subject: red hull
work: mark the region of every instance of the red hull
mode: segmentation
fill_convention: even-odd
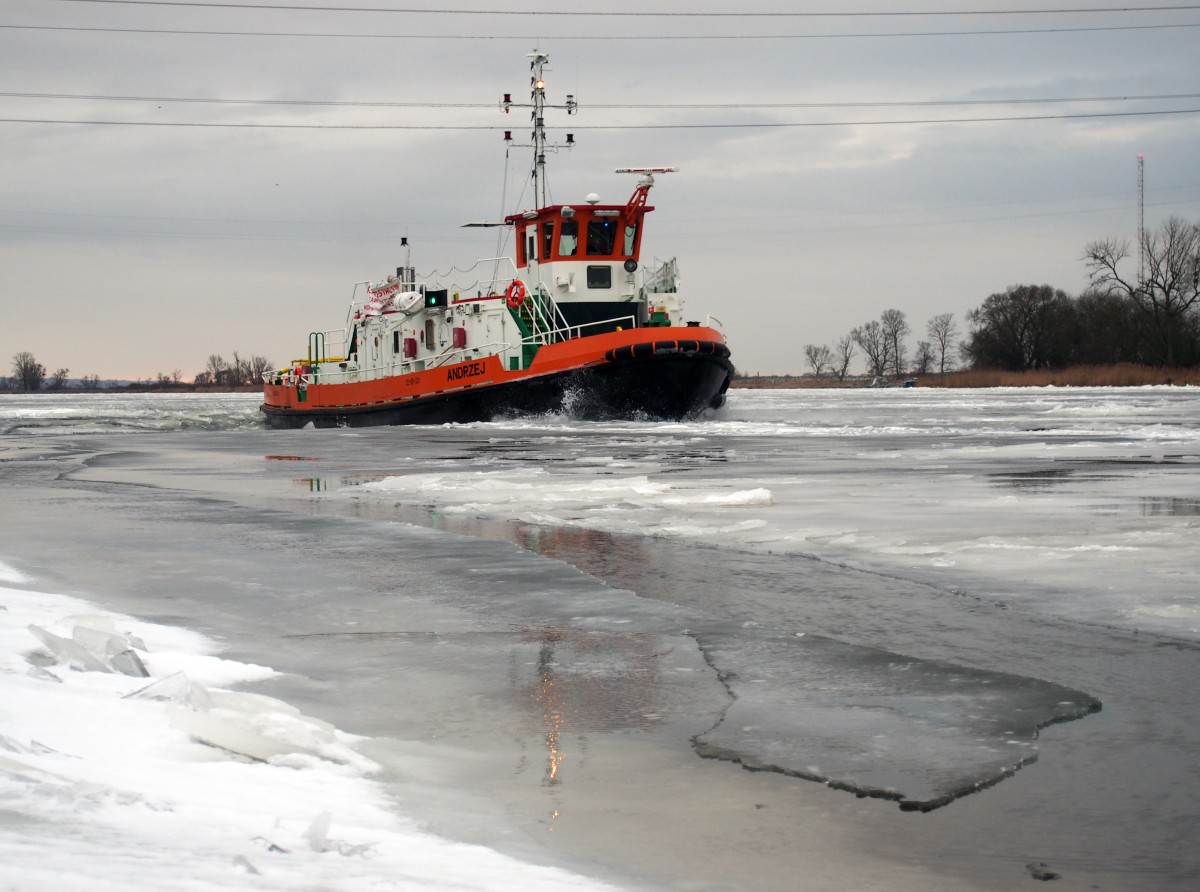
[[[511,411],[547,411],[579,409],[585,415],[602,416],[686,417],[722,402],[733,369],[722,333],[706,326],[644,328],[612,332],[541,346],[527,370],[506,370],[494,355],[432,369],[360,382],[298,385],[266,383],[262,409],[273,426],[296,427],[312,421],[319,426],[435,422],[439,420],[482,420]]]

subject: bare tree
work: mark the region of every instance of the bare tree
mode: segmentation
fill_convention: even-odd
[[[1140,234],[1140,247],[1146,263],[1145,279],[1137,282],[1135,271],[1122,272],[1122,262],[1132,257],[1128,240],[1110,239],[1092,242],[1085,247],[1084,259],[1089,270],[1091,285],[1100,290],[1114,291],[1126,296],[1137,306],[1147,321],[1160,361],[1174,367],[1180,339],[1187,329],[1187,316],[1200,301],[1200,226],[1172,215],[1153,231],[1145,231]]]
[[[251,377],[250,382],[256,384],[262,381],[266,373],[274,368],[273,363],[265,357],[260,355],[253,355],[249,364],[250,373]]]
[[[948,355],[957,336],[957,327],[952,313],[942,313],[931,318],[927,324],[927,332],[936,351],[936,360],[939,373],[943,374],[947,371]]]
[[[855,353],[855,339],[850,335],[845,335],[836,342],[834,349],[834,359],[832,369],[839,381],[844,381]]]
[[[250,361],[241,357],[237,351],[233,351],[232,359],[229,365],[229,384],[232,386],[241,386],[251,382],[251,378]]]
[[[228,366],[223,357],[218,354],[213,354],[209,356],[205,370],[210,377],[212,384],[219,385],[226,383],[228,378]]]
[[[867,361],[867,373],[876,376],[881,376],[885,374],[889,364],[890,354],[887,341],[881,325],[878,321],[873,320],[852,330],[849,337],[854,341],[863,352]]]
[[[824,345],[807,344],[804,349],[807,360],[814,373],[815,377],[820,378],[824,371],[831,369],[832,365],[832,355],[828,347]]]
[[[65,388],[70,373],[68,368],[60,368],[55,370],[48,383],[49,390],[59,391]]]
[[[964,352],[975,368],[999,368],[1016,371],[1059,367],[1070,362],[1074,331],[1070,323],[1071,301],[1067,294],[1048,285],[1023,285],[1007,287],[1006,292],[991,294],[981,306],[968,313],[968,320],[972,326],[969,339],[964,345]]]
[[[888,309],[882,314],[880,321],[890,360],[890,367],[896,375],[904,374],[906,367],[906,348],[903,340],[911,331],[904,313],[897,309]]]
[[[933,346],[930,341],[923,340],[918,342],[912,368],[913,374],[928,374],[933,366],[935,361],[935,354]]]
[[[40,390],[45,379],[46,373],[45,367],[37,361],[31,352],[23,351],[13,355],[13,367],[14,383],[26,392],[35,392]]]

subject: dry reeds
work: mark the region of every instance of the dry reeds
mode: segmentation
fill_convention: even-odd
[[[975,370],[919,377],[919,386],[926,387],[967,388],[1002,387],[1127,387],[1157,385],[1200,385],[1200,368],[1167,368],[1125,364],[1101,366],[1078,366],[1055,370],[1034,370],[1015,372],[996,370]]]
[[[998,370],[975,370],[914,376],[917,386],[951,388],[1028,387],[1130,387],[1156,385],[1200,386],[1200,367],[1182,368],[1168,368],[1126,364],[1100,366],[1079,366],[1055,370],[1037,370],[1017,372]],[[828,377],[782,375],[778,376],[742,376],[734,379],[731,387],[764,389],[787,388],[825,388],[878,386],[882,381],[870,377],[848,378],[843,381]],[[888,382],[890,386],[900,386],[907,379],[900,378]]]

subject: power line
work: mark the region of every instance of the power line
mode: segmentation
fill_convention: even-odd
[[[273,105],[284,106],[342,107],[347,108],[410,108],[433,109],[444,108],[478,108],[497,109],[497,103],[406,102],[258,99],[107,95],[99,94],[67,94],[24,92],[0,92],[0,97],[100,101],[121,101],[196,104]]]
[[[1113,13],[1174,12],[1200,9],[1200,4],[1172,6],[962,10],[918,11],[909,10],[865,11],[739,11],[735,12],[689,11],[527,10],[450,9],[423,7],[362,7],[222,2],[197,2],[193,0],[58,0],[62,2],[117,5],[318,12],[501,16],[516,17],[529,17],[688,18],[837,18],[1060,15]]]
[[[292,242],[391,241],[389,236],[372,237],[369,233],[358,232],[346,234],[311,233],[215,232],[167,230],[159,226],[149,229],[98,229],[77,225],[64,227],[51,224],[35,225],[16,225],[0,223],[0,231],[58,235],[92,235],[118,239],[132,236],[187,240]],[[822,231],[835,232],[905,229],[941,226],[997,223],[1129,211],[1129,204],[1071,210],[925,220],[838,222],[836,218],[862,215],[828,214],[809,225],[801,221],[790,223],[791,218],[774,218],[782,221],[770,229],[759,230],[738,228],[740,235],[779,234]],[[86,217],[158,222],[237,223],[257,225],[294,225],[294,221],[248,219],[238,220],[144,216],[61,214],[67,217]],[[459,236],[459,224],[446,222],[378,221],[368,225],[374,228],[419,225],[429,227],[430,233],[422,237],[423,242],[468,241],[467,237]],[[701,232],[661,230],[661,236],[676,239],[700,239],[713,237],[710,227]],[[986,204],[927,208],[920,208],[920,212],[966,210],[990,207]],[[300,221],[306,225],[323,225],[335,229],[362,225],[339,221]],[[904,214],[911,219],[913,208],[871,212],[872,217]],[[1196,204],[1200,199],[1173,199],[1169,202],[1154,203],[1152,207]],[[454,233],[432,235],[436,230],[454,228]],[[38,212],[45,216],[61,216],[57,214]],[[689,222],[703,221],[707,218],[693,218]],[[762,221],[761,215],[747,219]]]
[[[1200,93],[1180,93],[1102,96],[950,100],[914,100],[880,101],[760,103],[588,104],[588,108],[608,110],[731,110],[811,109],[1025,105],[1176,100],[1199,98]],[[496,109],[497,103],[415,102],[264,99],[83,94],[0,91],[0,98],[19,98],[60,100],[251,105],[352,108],[461,109]]]
[[[914,38],[969,36],[994,36],[1165,30],[1200,27],[1200,23],[1172,23],[1165,24],[1061,27],[1039,28],[885,32],[854,32],[786,34],[622,35],[540,35],[543,41],[738,41]],[[384,40],[481,40],[488,41],[529,40],[528,35],[464,34],[404,34],[273,31],[248,31],[118,27],[56,26],[0,24],[0,29],[64,32],[239,37],[355,39]]]
[[[1189,109],[1004,116],[854,121],[667,124],[587,125],[575,127],[575,131],[685,130],[700,129],[774,129],[949,124],[1098,119],[1132,117],[1165,117],[1200,113],[1200,108]],[[156,127],[305,130],[414,131],[499,131],[503,129],[492,125],[304,124],[214,122],[184,122],[0,118],[1,123],[93,126],[131,126]]]

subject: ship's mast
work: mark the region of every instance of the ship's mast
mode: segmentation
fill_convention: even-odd
[[[545,170],[545,135],[544,120],[545,98],[545,83],[543,75],[543,68],[548,59],[548,54],[535,52],[532,56],[531,69],[533,73],[531,80],[532,120],[533,126],[532,135],[534,154],[534,164],[532,173],[534,194],[538,207],[543,207],[547,205]]]
[[[567,94],[565,103],[559,106],[546,102],[544,73],[549,59],[549,54],[536,50],[528,55],[531,60],[531,100],[528,105],[511,102],[511,94],[505,94],[500,106],[507,114],[512,107],[527,107],[531,109],[531,143],[526,146],[533,149],[533,167],[531,172],[535,204],[538,208],[545,207],[548,203],[546,174],[545,169],[547,150],[570,149],[574,144],[574,134],[566,133],[566,142],[561,145],[547,143],[544,117],[546,108],[565,109],[569,116],[577,111],[577,104],[572,94]],[[513,145],[511,131],[505,131],[505,141]]]

